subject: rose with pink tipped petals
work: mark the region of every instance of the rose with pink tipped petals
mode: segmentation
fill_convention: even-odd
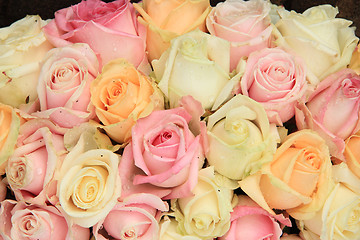
[[[1,234],[4,240],[28,240],[32,239],[43,240],[62,240],[66,239],[81,240],[88,240],[90,236],[90,231],[86,228],[82,228],[76,225],[69,224],[59,211],[59,210],[52,206],[27,205],[23,202],[18,202],[11,200],[6,200],[1,203],[0,214],[0,220],[2,224],[0,224],[0,238]]]
[[[55,171],[60,165],[64,157],[66,152],[63,141],[63,134],[65,133],[65,129],[56,126],[48,120],[37,119],[33,119],[21,125],[16,148],[13,154],[8,160],[6,171],[7,180],[17,199],[32,203],[41,204],[45,204],[47,198],[52,194],[49,188],[50,184],[53,179]]]
[[[267,113],[270,122],[281,126],[285,122],[292,118],[295,113],[295,103],[303,97],[307,88],[306,75],[306,69],[305,65],[301,59],[279,48],[266,48],[256,52],[251,53],[247,61],[245,72],[241,79],[240,88],[241,93],[255,100],[263,105]]]
[[[89,120],[95,117],[95,111],[90,102],[90,84],[95,79],[99,72],[99,64],[96,55],[87,44],[80,43],[70,45],[60,48],[55,48],[49,51],[44,60],[41,70],[37,87],[38,98],[40,105],[40,111],[33,114],[39,117],[47,118],[62,127],[71,128]]]
[[[135,10],[129,0],[117,0],[107,3],[100,0],[87,0],[73,6],[59,10],[55,14],[55,18],[43,28],[48,40],[57,47],[61,47],[73,43],[88,43],[91,48],[99,55],[100,65],[102,66],[111,60],[118,58],[125,58],[134,65],[145,71],[149,71],[149,64],[145,53],[146,43],[146,28],[138,23]]]
[[[166,196],[165,199],[179,198],[191,195],[191,191],[197,182],[198,171],[202,166],[204,159],[201,129],[191,130],[188,124],[201,126],[200,119],[203,110],[200,103],[189,96],[182,99],[191,99],[191,105],[185,105],[177,108],[153,112],[148,116],[138,120],[132,130],[132,143],[124,149],[132,147],[132,155],[128,157],[133,157],[135,166],[142,171],[138,173],[134,173],[133,185],[146,184],[150,184],[163,189],[168,189],[172,192]],[[130,161],[124,155],[122,161]],[[191,113],[198,117],[192,117]],[[205,129],[204,123],[202,128]]]
[[[274,240],[279,239],[282,234],[282,224],[289,226],[291,226],[290,219],[286,218],[281,214],[277,215],[273,215],[268,212],[262,208],[258,205],[246,195],[239,195],[237,204],[234,208],[231,214],[231,225],[229,231],[223,236],[218,239],[221,240],[252,240],[265,239]]]
[[[261,0],[252,0],[248,1],[236,0],[229,0],[219,3],[214,7],[208,16],[206,22],[206,26],[211,34],[229,41],[231,42],[231,70],[235,69],[241,57],[248,56],[251,52],[259,50],[270,46],[270,40],[272,29],[270,22],[269,11],[270,13],[270,5],[267,1]]]
[[[354,134],[360,129],[360,76],[350,69],[343,69],[327,77],[321,82],[310,96],[306,105],[303,103],[296,107],[296,124],[299,129],[309,128],[314,130],[319,133],[319,135],[325,139],[329,148],[331,155],[342,160],[344,159],[343,153],[345,148],[345,139]]]
[[[98,232],[101,228],[115,240],[130,239],[128,240],[136,239],[140,240],[157,239],[159,234],[159,227],[158,223],[162,212],[168,211],[169,208],[167,203],[163,201],[158,197],[154,195],[145,193],[138,193],[125,198],[122,202],[118,202],[115,206],[104,219],[94,226],[93,233],[97,240],[103,240],[110,239]]]

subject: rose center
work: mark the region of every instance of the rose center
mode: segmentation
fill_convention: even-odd
[[[35,219],[33,215],[26,215],[22,220],[22,226],[21,224],[20,229],[25,235],[29,236],[33,235],[36,230],[38,227],[38,223],[36,219]]]
[[[126,229],[126,230],[122,235],[121,239],[124,240],[133,239],[137,239],[137,234],[135,229],[133,228],[129,228],[131,229]]]
[[[360,77],[352,77],[351,79],[347,78],[343,80],[342,85],[343,94],[347,97],[350,98],[358,98],[360,95]]]
[[[8,169],[10,170],[7,172],[9,181],[11,182],[12,186],[15,189],[20,188],[24,185],[23,184],[26,174],[26,165],[24,164],[24,160],[26,159],[19,158],[18,161],[11,161],[11,165]]]

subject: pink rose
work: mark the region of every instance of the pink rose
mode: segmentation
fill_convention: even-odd
[[[253,0],[249,1],[233,0],[226,0],[228,1],[218,3],[212,10],[208,16],[206,21],[206,25],[210,33],[231,42],[231,70],[235,69],[241,57],[248,56],[251,52],[265,48],[270,46],[270,38],[272,30],[269,14],[270,10],[270,6],[268,2],[263,0]]]
[[[7,192],[7,186],[6,184],[0,176],[0,202],[2,201],[6,198]]]
[[[306,104],[302,103],[297,106],[296,113],[296,124],[299,129],[309,128],[318,132],[320,136],[324,138],[329,146],[330,154],[342,160],[344,159],[343,153],[345,148],[345,144],[344,140],[351,135],[356,133],[360,128],[360,120],[359,116],[360,112],[360,76],[350,69],[344,69],[326,77],[316,88],[314,92],[310,96],[308,101]]]
[[[28,239],[49,240],[47,239],[56,240],[88,240],[90,236],[90,231],[86,228],[82,228],[76,225],[70,225],[62,215],[59,210],[52,206],[48,206],[28,205],[23,202],[18,202],[11,200],[6,200],[1,202],[0,215],[0,238],[2,234],[3,240],[24,240]]]
[[[241,79],[240,88],[241,93],[255,100],[263,105],[267,113],[270,122],[281,126],[285,122],[292,118],[295,113],[295,103],[302,98],[307,88],[305,65],[302,60],[278,48],[267,48],[256,52],[251,53],[247,61],[245,72]]]
[[[252,240],[264,239],[275,240],[279,239],[282,234],[282,225],[291,226],[290,219],[286,218],[281,214],[277,215],[273,215],[269,213],[258,205],[252,200],[247,196],[241,194],[238,198],[239,202],[237,204],[234,208],[231,214],[231,225],[229,230],[223,237],[217,238],[220,240],[237,240],[241,239]]]
[[[151,194],[141,193],[139,194],[131,195],[115,206],[104,219],[94,226],[93,233],[97,240],[110,239],[101,234],[99,230],[102,229],[115,240],[128,239],[148,240],[149,239],[158,239],[159,233],[159,220],[162,212],[168,211],[168,206],[166,202],[164,202],[158,197]]]
[[[97,58],[95,54],[87,44],[79,43],[59,48],[55,48],[49,51],[42,66],[39,78],[37,89],[40,106],[40,112],[33,113],[33,115],[44,118],[48,118],[55,123],[62,127],[71,128],[95,117],[95,112],[94,108],[90,103],[90,84],[97,77],[99,70],[99,66]]]
[[[73,6],[59,10],[55,14],[55,18],[48,24],[44,27],[44,31],[49,41],[57,47],[65,46],[71,43],[88,43],[91,48],[100,56],[100,65],[102,66],[111,60],[118,58],[125,58],[135,66],[147,71],[149,67],[148,61],[145,53],[146,43],[146,28],[137,22],[135,10],[129,0],[117,0],[108,3],[98,0],[87,0]]]
[[[132,129],[132,141],[125,149],[120,166],[120,175],[124,176],[121,172],[132,172],[133,183],[128,183],[131,185],[151,184],[162,189],[166,189],[172,191],[164,199],[180,198],[191,195],[191,191],[197,183],[198,171],[202,166],[204,159],[201,129],[205,130],[205,123],[200,121],[200,117],[203,111],[200,103],[189,97],[183,98],[182,104],[189,100],[187,104],[177,108],[167,110],[155,111],[145,118],[139,119]],[[136,168],[130,171],[130,161],[134,161]],[[192,131],[189,127],[190,121],[192,126]]]
[[[49,121],[45,120],[34,119],[25,123],[20,127],[20,131],[16,148],[13,154],[8,160],[6,171],[6,176],[10,186],[14,193],[17,200],[21,200],[32,203],[40,204],[44,204],[51,195],[50,188],[50,183],[53,178],[55,170],[59,167],[66,151],[64,147],[63,139],[64,129],[57,127]]]

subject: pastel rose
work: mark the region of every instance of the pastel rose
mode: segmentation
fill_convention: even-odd
[[[0,177],[0,202],[4,201],[7,195],[7,185],[4,181],[4,179]]]
[[[165,215],[161,220],[159,224],[160,228],[160,231],[159,240],[201,240],[201,238],[194,236],[188,235],[184,235],[180,234],[177,230],[177,224],[178,224],[175,218]]]
[[[340,159],[343,160],[344,158],[343,154],[345,146],[344,140],[351,135],[356,133],[360,128],[360,119],[359,115],[360,103],[360,77],[352,69],[345,69],[332,74],[321,82],[310,96],[308,102],[306,104],[300,104],[297,108],[295,118],[296,116],[296,124],[299,129],[309,128],[314,130],[320,134],[320,136],[324,138],[329,147],[331,155]]]
[[[330,74],[336,72],[345,67],[349,64],[353,52],[358,42],[358,38],[355,35],[355,28],[349,26],[353,23],[347,19],[336,18],[338,9],[328,4],[326,5],[321,5],[310,8],[300,14],[293,11],[289,12],[284,9],[279,9],[280,20],[275,24],[277,31],[274,31],[276,41],[276,45],[291,49],[298,55],[303,58],[307,65],[308,69],[307,77],[311,84],[316,85]]]
[[[271,21],[269,16],[270,8],[270,3],[263,0],[252,0],[248,1],[236,0],[228,0],[218,3],[211,11],[206,20],[206,25],[210,33],[211,34],[227,40],[231,42],[231,71],[235,69],[241,57],[248,57],[250,53],[265,48],[270,47],[270,40],[272,29]]]
[[[308,219],[313,217],[315,213],[320,210],[334,185],[332,178],[331,162],[328,148],[325,142],[316,132],[309,130],[303,130],[292,133],[288,136],[277,150],[271,162],[263,166],[261,173],[253,176],[258,178],[258,186],[254,186],[251,179],[246,179],[239,183],[242,189],[246,193],[260,205],[263,207],[267,204],[270,208],[281,209],[285,209],[290,215],[296,219]],[[265,200],[266,203],[259,201],[261,199]],[[258,189],[261,192],[254,194]]]
[[[350,65],[349,63],[348,68],[352,69],[358,74],[360,74],[360,54],[359,43],[354,50],[352,54],[351,60],[350,61]]]
[[[286,218],[281,214],[277,215],[273,215],[269,213],[258,205],[247,196],[245,195],[238,195],[238,202],[231,213],[231,225],[229,230],[224,236],[217,238],[220,240],[232,240],[243,239],[252,240],[265,239],[274,240],[279,239],[282,234],[282,225],[291,226],[291,222],[290,219]]]
[[[188,0],[145,0],[140,4],[134,3],[134,7],[138,11],[140,15],[138,19],[140,23],[147,27],[147,38],[146,40],[147,44],[146,48],[150,62],[155,59],[159,59],[162,54],[170,45],[172,39],[196,29],[206,32],[205,20],[211,9],[210,2],[209,0],[200,0],[196,1]]]
[[[322,210],[317,212],[314,218],[300,222],[299,227],[301,231],[301,235],[306,239],[357,239],[360,234],[360,218],[359,214],[360,210],[360,195],[355,193],[343,185],[338,183],[327,199]]]
[[[94,107],[90,103],[90,84],[96,77],[99,71],[99,67],[97,57],[87,44],[78,43],[60,48],[55,48],[49,51],[44,60],[42,65],[37,88],[38,97],[40,105],[40,111],[32,114],[36,116],[49,119],[61,127],[71,128],[94,117],[95,113]]]
[[[8,27],[0,28],[0,37],[1,41],[0,48],[0,102],[14,107],[18,107],[23,104],[36,100],[37,96],[36,88],[40,69],[40,62],[45,55],[47,51],[53,47],[46,39],[44,33],[42,32],[42,28],[47,22],[43,20],[37,15],[29,15],[15,22]]]
[[[280,240],[302,240],[302,238],[298,235],[294,234],[290,234],[288,235],[284,235],[280,237]]]
[[[132,195],[119,202],[118,202],[105,218],[93,227],[93,234],[97,240],[104,240],[109,239],[120,240],[124,239],[131,240],[136,239],[141,240],[158,239],[159,233],[159,220],[162,212],[168,211],[168,206],[166,202],[164,202],[158,197],[151,194],[142,193],[138,194]],[[100,233],[100,229],[104,229],[111,238],[103,236],[105,235]]]
[[[6,168],[8,158],[12,155],[17,139],[19,131],[20,120],[14,109],[11,106],[0,103],[0,173],[1,175],[5,173],[5,166]]]
[[[159,60],[154,60],[152,63],[154,69],[155,77],[158,82],[159,87],[167,98],[171,108],[176,107],[180,98],[187,95],[193,96],[197,101],[201,102],[203,109],[211,109],[222,90],[230,80],[229,71],[230,62],[229,53],[230,47],[228,42],[215,36],[212,36],[199,30],[195,30],[178,37],[171,42],[170,48],[166,50]]]
[[[76,240],[88,240],[90,236],[90,232],[89,229],[78,227],[80,226],[69,224],[62,214],[55,207],[51,206],[28,205],[23,202],[18,202],[11,200],[6,200],[1,203],[0,214],[0,220],[2,224],[0,226],[0,237],[2,236],[4,240],[10,240],[14,239],[23,240],[31,239],[46,240],[50,239],[55,240],[73,239]]]
[[[349,137],[345,142],[345,148],[344,153],[345,161],[350,170],[358,177],[360,178],[360,150],[359,152],[360,146],[360,132],[357,133]]]
[[[228,188],[221,186],[217,183],[213,167],[209,167],[200,170],[198,182],[193,190],[194,196],[176,199],[172,204],[175,216],[178,223],[178,228],[181,234],[195,236],[205,240],[222,236],[230,229],[230,213],[232,210],[231,202],[233,197],[233,192]]]
[[[17,140],[16,149],[12,155],[8,160],[6,170],[6,177],[9,184],[14,193],[17,200],[37,204],[45,204],[48,197],[51,197],[52,193],[50,189],[50,185],[54,177],[55,171],[60,165],[66,153],[63,142],[63,136],[66,130],[58,127],[48,120],[34,119],[26,122],[20,126],[19,136]]]
[[[95,108],[96,115],[102,123],[107,134],[114,140],[119,143],[129,142],[131,135],[131,129],[137,119],[147,116],[153,111],[163,109],[163,97],[155,84],[149,77],[136,70],[136,68],[124,59],[116,59],[106,64],[103,69],[101,74],[91,83],[91,101]]]
[[[99,57],[100,66],[104,65],[110,61],[117,58],[125,58],[135,66],[146,72],[150,70],[145,52],[146,44],[146,28],[137,22],[135,10],[129,0],[116,0],[108,3],[100,0],[87,0],[55,12],[55,18],[44,27],[44,31],[48,40],[56,47],[61,47],[73,43],[87,43]]]
[[[355,193],[360,194],[360,178],[352,172],[349,168],[347,163],[346,162],[342,162],[338,164],[334,164],[332,167],[333,178],[336,183],[340,183],[344,185]]]
[[[240,92],[244,95],[248,96],[263,105],[268,116],[270,123],[274,123],[281,126],[285,122],[292,118],[295,113],[295,103],[304,96],[306,89],[307,91],[306,72],[305,65],[301,59],[279,48],[265,48],[260,51],[251,53],[246,63],[246,68],[244,74],[241,79],[240,86]]]
[[[60,201],[56,206],[63,210],[66,216],[73,222],[83,227],[91,227],[106,216],[115,205],[121,193],[121,182],[120,177],[117,173],[119,161],[119,156],[109,150],[103,149],[89,149],[84,134],[79,140],[78,144],[71,150],[65,158],[62,165],[57,178],[58,183],[57,188],[57,195]]]
[[[209,150],[206,155],[209,164],[214,167],[217,172],[231,179],[240,180],[251,174],[259,170],[264,163],[271,161],[276,148],[276,141],[273,133],[272,133],[266,113],[262,105],[246,96],[239,94],[231,99],[220,108],[208,117],[207,132],[209,144]]]

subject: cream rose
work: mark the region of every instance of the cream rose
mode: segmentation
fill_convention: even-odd
[[[96,115],[102,123],[104,129],[112,139],[119,143],[123,143],[129,141],[131,134],[131,129],[137,119],[147,116],[153,111],[163,109],[163,97],[160,91],[152,80],[142,73],[136,70],[136,68],[125,59],[116,59],[104,65],[102,72],[91,84],[91,101],[95,108]]]
[[[179,223],[178,228],[183,235],[187,235],[196,236],[202,239],[207,239],[219,237],[225,234],[230,229],[230,213],[232,210],[232,203],[233,192],[228,188],[219,185],[216,180],[213,167],[209,167],[199,171],[199,178],[197,184],[193,190],[194,196],[178,199],[172,202],[172,207],[175,212],[176,219]]]
[[[0,29],[0,102],[16,107],[17,107],[21,104],[34,101],[37,97],[36,87],[40,70],[40,62],[45,55],[47,51],[51,49],[52,45],[47,41],[43,32],[42,31],[42,27],[48,23],[39,17],[41,16],[29,15],[7,27]]]
[[[160,228],[159,239],[160,240],[200,240],[202,239],[196,236],[186,235],[184,235],[180,234],[177,230],[177,227],[178,223],[175,219],[175,218],[165,215],[159,223]]]
[[[338,10],[330,5],[321,5],[310,8],[301,14],[299,14],[293,11],[289,12],[284,9],[279,9],[280,20],[275,25],[278,31],[274,31],[276,38],[276,44],[291,49],[304,59],[309,70],[308,79],[313,85],[317,84],[328,75],[346,67],[349,63],[353,52],[359,39],[355,36],[355,28],[349,27],[353,22],[336,17]]]
[[[345,144],[344,157],[345,155],[345,161],[351,171],[360,179],[360,132],[359,132],[355,134],[346,139]]]
[[[20,120],[14,109],[11,106],[0,103],[0,174],[4,174],[8,158],[12,155],[17,139],[19,131],[20,124]]]
[[[211,9],[209,0],[199,0],[195,1],[191,0],[143,0],[141,4],[134,4],[135,9],[140,13],[140,17],[138,17],[139,22],[147,27],[146,49],[148,53],[148,57],[150,61],[160,58],[161,54],[170,46],[170,40],[195,29],[206,30],[205,21],[206,18]]]
[[[334,239],[338,240],[357,239],[360,235],[360,195],[355,193],[343,185],[338,183],[327,199],[321,211],[318,211],[314,218],[300,222],[299,227],[302,235],[306,239]]]
[[[276,148],[276,143],[275,136],[271,130],[267,116],[263,106],[246,96],[242,95],[237,95],[225,104],[208,118],[207,131],[209,146],[209,150],[206,155],[209,164],[214,167],[217,172],[231,179],[240,180],[251,174],[259,170],[264,163],[271,161]]]
[[[205,33],[199,30],[195,30],[179,37],[173,40],[169,49],[162,55],[160,59],[152,62],[156,79],[159,87],[167,98],[172,108],[176,106],[182,96],[190,95],[194,97],[197,101],[201,102],[203,109],[211,109],[216,99],[230,79],[229,73],[230,63],[229,51],[230,47],[228,42],[219,38]]]
[[[79,140],[78,144],[73,148],[65,158],[57,178],[58,182],[57,194],[59,199],[59,204],[57,204],[74,223],[84,227],[90,227],[94,225],[101,219],[105,217],[115,205],[121,192],[121,184],[120,177],[117,173],[119,161],[119,156],[111,151],[104,149],[87,149],[87,145],[83,136]]]

